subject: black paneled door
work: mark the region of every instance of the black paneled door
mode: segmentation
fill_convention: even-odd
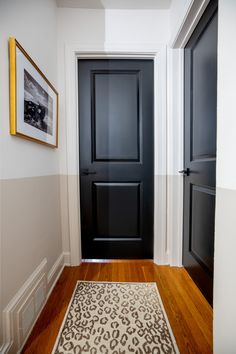
[[[154,148],[153,95],[153,60],[129,60],[105,59],[103,60],[79,60],[78,65],[79,97],[80,180],[82,240],[82,258],[153,258],[153,228]]]
[[[217,97],[217,1],[211,1],[203,16],[185,48],[185,166],[184,189],[184,237],[183,264],[191,276],[210,303],[212,303],[213,285],[214,234],[215,208],[216,157],[216,119]]]

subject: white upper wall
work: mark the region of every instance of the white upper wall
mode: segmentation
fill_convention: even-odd
[[[236,215],[235,211],[236,199],[236,167],[235,163],[236,141],[235,133],[236,131],[236,115],[235,111],[236,93],[236,72],[235,68],[236,58],[236,43],[233,36],[236,32],[236,0],[219,0],[218,35],[218,105],[217,128],[217,182],[216,205],[215,245],[214,302],[214,354],[234,354],[236,349],[236,333],[235,329],[236,313],[235,299],[236,297],[236,279],[235,275],[236,263],[235,251],[236,245]]]
[[[160,43],[167,44],[169,39],[169,10],[107,10],[105,12],[105,41],[115,43]]]
[[[111,41],[118,43],[130,42],[133,43],[141,42],[160,43],[167,43],[169,36],[169,10],[109,10],[87,9],[58,8],[58,41],[59,47],[64,44],[77,43],[82,43],[84,44]]]
[[[67,45],[75,45],[79,43],[88,44],[104,43],[105,39],[105,14],[104,10],[87,10],[59,8],[57,12],[58,16],[57,20],[58,26],[58,68],[58,86],[60,98],[59,105],[59,141],[61,145],[60,152],[60,173],[66,175],[68,174],[67,164],[66,137],[67,122],[65,101],[66,97],[65,62],[65,50]],[[69,171],[69,174],[75,174],[73,171]]]
[[[219,6],[218,40],[218,103],[217,138],[217,186],[220,187],[236,190],[236,166],[235,162],[236,142],[235,134],[236,128],[236,114],[235,110],[236,94],[236,72],[235,68],[236,58],[236,41],[231,38],[236,32],[236,0],[219,0]]]
[[[65,45],[79,43],[96,43],[105,40],[105,10],[92,10],[80,9],[62,8],[58,8],[57,15],[58,13],[58,48],[64,51]],[[58,57],[59,61],[62,57]],[[60,69],[59,71],[59,77],[60,75]]]
[[[0,7],[0,92],[0,129],[1,133],[0,146],[1,161],[0,170],[0,178],[4,179],[59,174],[59,154],[57,149],[53,149],[14,136],[10,136],[9,131],[9,70],[8,47],[8,38],[11,36],[15,37],[45,74],[55,87],[57,87],[57,44],[56,21],[56,4],[54,0],[0,0]]]

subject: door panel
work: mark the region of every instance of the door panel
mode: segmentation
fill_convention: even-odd
[[[191,206],[192,224],[190,236],[190,251],[192,255],[211,275],[213,271],[214,241],[214,222],[215,200],[215,192],[209,188],[191,185]]]
[[[139,132],[139,96],[138,98],[139,87],[138,72],[132,71],[124,72],[118,70],[106,72],[98,71],[92,73],[92,116],[94,127],[94,135],[93,148],[95,161],[139,161],[139,145],[140,141]]]
[[[192,81],[192,119],[192,135],[191,139],[192,145],[192,154],[191,159],[195,160],[208,157],[216,157],[216,126],[215,122],[216,112],[216,99],[217,75],[216,77],[217,64],[216,60],[217,56],[217,40],[216,36],[217,32],[217,16],[215,15],[210,21],[196,40],[191,49],[191,55]]]
[[[153,150],[154,146],[153,115],[153,60],[78,60],[79,88],[80,144],[80,161],[81,173],[80,177],[81,195],[82,251],[83,258],[153,258],[153,203],[154,173]]]
[[[212,0],[210,3],[185,48],[185,140],[185,149],[184,153],[185,165],[185,170],[189,172],[184,176],[184,233],[183,256],[183,264],[210,303],[212,303],[213,279],[214,239],[215,205],[216,161],[216,134],[217,80],[217,1]]]
[[[113,238],[140,238],[140,223],[141,219],[140,214],[140,183],[95,183],[94,185],[95,201],[96,228],[95,233],[98,237],[110,239]]]

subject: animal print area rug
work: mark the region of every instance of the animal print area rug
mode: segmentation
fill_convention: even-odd
[[[82,353],[97,354],[160,354],[164,353],[169,354],[177,354],[179,352],[155,283],[124,283],[102,282],[93,282],[79,281],[77,284],[58,336],[52,354],[78,354]]]

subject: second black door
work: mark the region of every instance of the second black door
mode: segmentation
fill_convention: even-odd
[[[214,243],[215,205],[216,159],[216,124],[217,92],[217,1],[211,0],[204,14],[191,37],[185,49],[185,146],[185,162],[186,174],[184,178],[184,237],[183,264],[210,303],[212,303],[213,285]]]
[[[153,60],[117,60],[82,60],[78,61],[80,136],[80,182],[81,204],[82,258],[153,258],[153,191],[154,187],[153,152],[154,139],[153,106]]]

